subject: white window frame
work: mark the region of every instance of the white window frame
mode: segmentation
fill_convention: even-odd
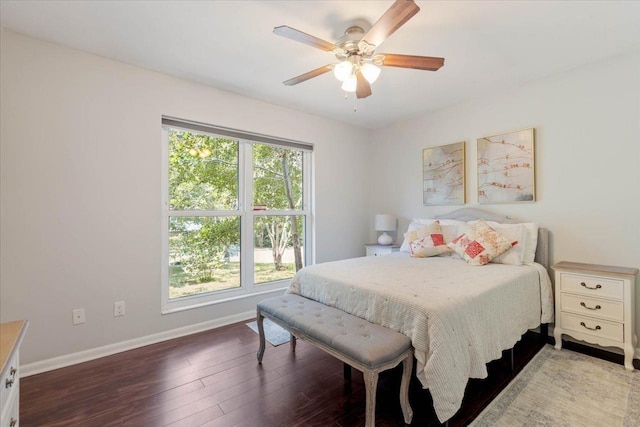
[[[312,265],[315,261],[314,227],[313,166],[312,146],[308,144],[197,123],[170,118],[166,119],[172,123],[166,125],[164,116],[161,134],[162,149],[161,196],[162,205],[161,238],[161,313],[166,314],[245,298],[285,290],[291,279],[287,279],[255,285],[254,280],[254,261],[253,256],[254,234],[254,218],[265,216],[304,216],[304,265]],[[171,299],[169,295],[169,218],[178,216],[205,216],[209,217],[240,216],[240,287],[236,288]],[[195,211],[169,210],[169,128],[180,129],[207,134],[214,137],[230,138],[238,141],[238,209],[221,211],[199,210]],[[303,149],[303,210],[281,210],[253,211],[253,160],[252,153],[254,144],[265,144],[285,148],[294,148],[305,145],[311,149]],[[197,130],[188,125],[192,123],[196,123]],[[246,135],[246,138],[237,138],[238,134]],[[232,131],[234,136],[228,136]],[[207,131],[204,126],[212,130]]]

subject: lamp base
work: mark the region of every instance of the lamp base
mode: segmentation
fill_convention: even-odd
[[[387,246],[392,244],[392,237],[385,232],[384,232],[379,236],[378,240],[378,244],[381,245]]]

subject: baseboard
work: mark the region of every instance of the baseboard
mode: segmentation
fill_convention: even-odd
[[[21,366],[21,377],[25,377],[73,365],[145,346],[172,339],[212,329],[255,318],[255,312],[254,310],[209,321],[174,329],[146,336],[99,347],[28,364]]]

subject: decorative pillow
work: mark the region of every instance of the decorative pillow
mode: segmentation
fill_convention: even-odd
[[[459,234],[458,229],[460,225],[465,225],[466,223],[462,221],[445,219],[442,219],[437,221],[439,221],[443,236],[446,243],[450,242]],[[408,226],[407,232],[415,231],[429,225],[433,224],[436,220],[432,219],[419,219],[415,218]],[[411,253],[410,244],[411,240],[405,238],[399,250],[403,252]],[[445,254],[448,255],[450,251]]]
[[[439,222],[436,220],[433,224],[414,231],[405,232],[405,239],[410,241],[410,252],[412,257],[422,258],[440,255],[451,251],[446,245]]]
[[[522,265],[524,262],[524,258],[526,246],[527,230],[523,224],[504,224],[492,221],[485,221],[489,226],[502,235],[508,240],[518,242],[505,252],[490,261],[491,263],[495,263],[511,265]],[[471,221],[467,224],[472,225],[478,222],[477,221]]]
[[[511,248],[518,241],[510,241],[488,225],[483,220],[479,220],[471,227],[469,231],[462,234],[455,238],[448,246],[461,256],[470,265],[485,265],[498,256]]]

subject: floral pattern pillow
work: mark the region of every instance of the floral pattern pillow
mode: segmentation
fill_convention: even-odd
[[[426,227],[406,233],[405,237],[409,242],[411,257],[422,258],[440,255],[451,251],[447,246],[443,236],[439,221],[433,221],[435,222]]]
[[[493,259],[502,254],[518,243],[517,241],[511,241],[484,222],[484,220],[480,220],[471,226],[469,230],[455,238],[452,242],[447,245],[465,260],[470,265],[479,266],[488,264]]]

